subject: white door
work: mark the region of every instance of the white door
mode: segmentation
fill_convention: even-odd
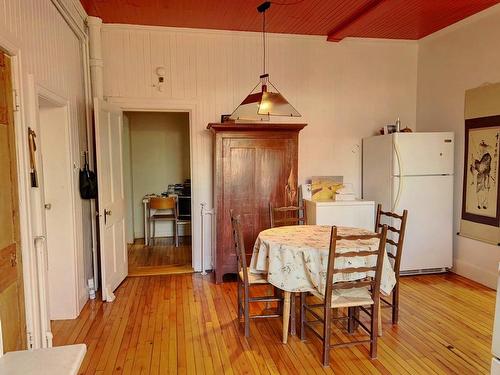
[[[51,320],[73,319],[78,316],[77,273],[77,245],[75,236],[73,176],[73,169],[71,161],[71,143],[68,125],[68,118],[67,107],[50,106],[45,104],[39,107],[39,144],[42,157],[43,197],[45,216],[48,274],[49,316]]]
[[[394,178],[394,191],[400,193],[396,203],[394,211],[400,213],[405,209],[409,210],[401,264],[401,271],[427,270],[432,269],[451,268],[452,264],[453,216],[453,176],[413,176],[403,178],[400,186],[398,178]]]
[[[393,158],[394,168],[394,175],[432,175],[453,174],[454,164],[454,134],[451,132],[437,132],[435,133],[400,133],[394,134],[394,139],[395,157]]]
[[[102,299],[111,302],[115,297],[113,292],[125,278],[128,272],[127,247],[125,237],[125,207],[123,173],[122,148],[123,114],[121,110],[101,100],[94,98],[94,105],[98,191],[99,232],[101,271]]]

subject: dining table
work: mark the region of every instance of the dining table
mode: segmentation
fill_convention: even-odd
[[[267,274],[267,280],[270,284],[284,291],[283,314],[283,343],[287,343],[290,314],[290,301],[292,293],[317,292],[324,296],[331,232],[331,226],[321,225],[295,225],[271,228],[260,232],[255,242],[250,263],[250,272],[257,274]],[[375,238],[368,240],[339,240],[337,247],[337,253],[356,251],[375,250],[379,245],[379,238]],[[384,250],[384,256],[380,290],[383,295],[389,295],[396,283],[396,277],[386,252]],[[336,258],[335,268],[355,268],[375,265],[376,257],[362,257]],[[356,272],[346,274],[340,273],[334,275],[334,282],[351,281],[373,276],[373,272]],[[376,235],[371,231],[360,228],[344,227],[337,227],[338,236]],[[295,330],[291,330],[293,335]]]

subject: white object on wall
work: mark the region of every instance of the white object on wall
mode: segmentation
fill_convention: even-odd
[[[317,202],[310,200],[305,200],[306,206],[307,223],[313,225],[331,225],[361,228],[373,231],[375,226],[375,202],[359,200],[351,201],[339,201]]]

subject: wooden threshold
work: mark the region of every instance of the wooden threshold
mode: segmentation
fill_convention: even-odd
[[[143,240],[135,241],[137,242],[129,246],[128,250],[129,260],[129,269],[128,276],[132,277],[183,274],[193,273],[192,262],[192,250],[190,237],[179,237],[179,247],[174,246],[174,239],[170,237],[157,238],[155,245],[149,246],[145,246]]]
[[[186,274],[193,273],[194,271],[191,265],[184,264],[180,265],[155,266],[136,267],[128,273],[128,277],[152,276],[163,275]]]

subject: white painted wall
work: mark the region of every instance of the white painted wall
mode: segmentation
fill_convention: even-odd
[[[361,173],[360,138],[370,135],[380,126],[393,122],[399,116],[404,124],[415,129],[416,113],[417,43],[409,41],[345,40],[338,44],[326,42],[324,37],[268,35],[269,72],[271,80],[304,117],[294,120],[310,124],[301,132],[299,150],[299,182],[313,175],[345,175],[345,181],[352,182],[359,195]],[[230,113],[257,83],[262,64],[261,35],[256,33],[164,28],[105,24],[103,28],[104,95],[114,102],[138,108],[137,102],[156,108],[192,108],[192,131],[191,135],[194,221],[193,228],[194,268],[200,270],[199,242],[200,218],[196,213],[202,201],[212,206],[212,137],[206,129],[207,123],[220,121],[220,115]],[[163,65],[167,72],[164,90],[160,91],[153,86],[156,82],[155,68]],[[206,235],[206,248],[210,247],[210,236]]]
[[[77,0],[61,0],[53,2],[49,0],[0,0],[0,46],[16,56],[20,63],[20,71],[15,80],[21,88],[20,96],[22,113],[19,117],[22,131],[26,134],[28,126],[36,121],[31,110],[35,105],[29,96],[28,75],[32,74],[37,85],[69,101],[72,135],[72,156],[78,168],[80,163],[80,151],[85,149],[86,115],[84,70],[82,46],[78,38],[56,7],[54,3],[66,5],[69,17],[74,20],[77,27],[83,27],[85,13]],[[77,226],[80,230],[77,234],[77,256],[78,302],[81,310],[87,299],[86,279],[91,272],[90,205],[75,195],[74,202],[77,212]],[[33,237],[36,233],[23,234],[23,254],[33,254]],[[32,230],[29,214],[21,213],[22,225]],[[23,158],[18,161],[20,173],[27,174],[27,159]],[[21,190],[21,201],[27,201],[30,197],[30,190]],[[25,274],[29,271],[29,257],[25,256]],[[36,286],[29,283],[25,285],[29,293]],[[75,169],[75,183],[78,182],[77,169]],[[24,213],[29,212],[30,208],[26,207]],[[23,202],[20,208],[27,206]],[[32,312],[37,307],[31,306]],[[27,319],[31,318],[30,311]],[[20,139],[26,139],[25,135]],[[34,345],[40,345],[38,341]]]
[[[130,125],[131,155],[133,192],[134,228],[134,238],[144,238],[143,196],[154,193],[159,194],[167,190],[169,184],[181,183],[190,178],[189,114],[185,112],[126,112]],[[157,222],[156,227],[156,237],[173,236],[173,222]]]
[[[419,44],[418,65],[418,103],[417,119],[418,129],[422,131],[454,131],[456,135],[455,152],[455,173],[454,206],[455,232],[459,231],[462,203],[464,136],[464,98],[465,90],[487,83],[500,82],[500,7],[498,5],[421,40]],[[457,273],[496,289],[498,263],[500,259],[500,247],[454,235],[454,271]]]

